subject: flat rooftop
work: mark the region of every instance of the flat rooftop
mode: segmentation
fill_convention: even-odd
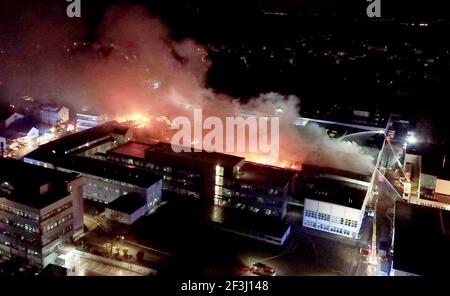
[[[450,263],[450,212],[448,211],[401,202],[396,202],[395,221],[394,253],[393,266],[394,269],[421,275],[438,275],[447,274]]]
[[[132,214],[143,207],[146,206],[146,203],[143,197],[142,197],[138,194],[134,192],[131,192],[116,199],[112,202],[107,205],[106,208],[124,213],[128,214]]]
[[[219,163],[225,166],[234,166],[243,160],[245,158],[221,153],[214,152],[210,153],[205,151],[197,152],[178,152],[173,151],[171,144],[162,142],[155,141],[155,143],[149,144],[134,142],[129,142],[108,151],[108,153],[140,159],[145,159],[146,153],[151,154],[152,152],[166,155],[170,157],[174,157],[209,163],[215,165]]]
[[[145,151],[152,145],[148,144],[141,143],[135,142],[128,142],[108,151],[108,153],[131,157],[131,158],[144,159],[145,159]]]
[[[311,189],[307,191],[305,198],[318,201],[327,202],[352,208],[360,210],[361,209],[365,199],[367,191],[364,187],[353,184],[346,183],[338,180],[327,179],[323,178],[318,178],[320,179],[315,180],[313,184]]]
[[[338,169],[327,167],[322,167],[311,165],[303,164],[302,167],[301,174],[306,177],[325,175],[332,175],[351,179],[359,181],[367,182],[371,182],[372,175],[370,174],[365,175],[353,172]]]
[[[153,152],[157,153],[161,153],[169,156],[178,157],[211,164],[215,165],[219,163],[224,166],[233,166],[245,159],[242,157],[222,153],[201,151],[202,152],[175,152],[172,147],[169,143],[160,142],[151,146],[147,149],[147,153],[151,153]]]
[[[269,166],[261,164],[250,162],[245,162],[244,166],[241,166],[239,170],[238,179],[250,183],[265,184],[278,187],[283,187],[287,185],[296,175],[297,171]]]
[[[55,164],[60,167],[82,173],[96,176],[112,180],[114,180],[134,185],[145,188],[150,187],[162,178],[148,171],[131,166],[124,165],[117,163],[80,156],[72,155],[68,155]]]
[[[86,144],[87,143],[109,137],[113,141],[112,134],[117,134],[124,135],[129,130],[121,126],[117,122],[113,121],[105,124],[72,134],[68,135],[56,140],[43,145],[27,155],[25,157],[37,160],[49,162],[57,158],[63,157],[66,153],[66,152]]]
[[[75,173],[67,173],[25,163],[18,160],[0,158],[0,196],[34,208],[43,208],[68,195],[67,189],[65,183],[76,179],[79,175]],[[40,187],[47,184],[51,185],[47,193],[41,194],[39,191]],[[60,184],[60,186],[53,186],[56,184]]]

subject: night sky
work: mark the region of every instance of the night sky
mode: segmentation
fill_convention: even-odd
[[[33,32],[35,25],[40,19],[53,23],[55,27],[67,27],[68,35],[75,40],[94,40],[98,32],[98,27],[107,8],[117,3],[129,3],[145,5],[152,14],[160,17],[169,27],[174,39],[193,38],[201,44],[222,43],[231,46],[244,42],[279,44],[299,34],[308,34],[312,32],[331,32],[343,40],[360,36],[381,40],[400,40],[404,37],[425,44],[432,50],[439,47],[445,48],[449,44],[448,27],[434,29],[420,35],[407,34],[390,26],[361,26],[352,22],[356,19],[366,19],[365,10],[368,3],[364,0],[263,0],[253,1],[231,0],[225,1],[191,0],[131,0],[127,1],[89,0],[82,0],[82,19],[69,19],[65,16],[66,0],[22,0],[18,1],[6,0],[0,2],[0,47],[13,48],[18,51],[25,50],[21,41]],[[271,90],[283,93],[292,93],[299,96],[303,102],[315,102],[351,104],[359,103],[362,96],[373,105],[392,108],[390,111],[404,112],[425,121],[424,126],[434,125],[436,138],[446,133],[446,112],[440,107],[443,100],[448,99],[449,92],[448,87],[450,64],[445,65],[439,70],[443,82],[439,85],[429,85],[417,90],[412,98],[400,98],[392,95],[373,91],[361,81],[355,80],[354,84],[346,88],[337,79],[343,74],[339,72],[330,74],[314,64],[307,64],[304,73],[296,72],[276,76],[269,80],[257,76],[252,72],[244,71],[239,75],[240,69],[221,66],[228,63],[219,57],[213,64],[208,82],[213,88],[237,97],[248,97],[263,91]],[[449,15],[444,1],[434,0],[423,1],[393,0],[382,0],[382,17],[393,18],[398,22],[405,20],[420,21],[434,21]],[[263,11],[285,12],[290,14],[289,19],[267,18],[261,16]],[[66,41],[64,36],[54,41],[55,46]],[[8,82],[5,78],[11,73],[1,73],[0,81]],[[411,101],[420,99],[420,109]],[[247,85],[238,84],[245,78],[249,80]],[[315,20],[306,19],[312,15],[316,16]],[[0,95],[3,88],[0,83]]]

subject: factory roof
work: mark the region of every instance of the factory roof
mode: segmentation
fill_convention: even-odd
[[[241,166],[239,170],[238,179],[241,180],[252,183],[262,184],[266,184],[270,186],[284,187],[293,179],[297,171],[286,169],[270,166],[260,164],[251,162],[245,162],[244,166]]]
[[[108,153],[113,154],[123,155],[126,156],[140,159],[144,159],[145,157],[145,150],[149,148],[152,145],[135,142],[128,142],[108,151]]]
[[[143,207],[147,205],[143,197],[141,197],[138,193],[132,192],[118,198],[106,206],[109,209],[117,211],[128,214],[132,214]]]
[[[401,202],[396,202],[395,221],[394,253],[393,264],[394,269],[420,275],[440,275],[445,274],[450,264],[450,255],[448,251],[450,248],[450,212],[448,211]]]
[[[74,155],[68,155],[56,163],[57,166],[80,173],[92,175],[108,179],[131,184],[141,187],[147,188],[158,182],[161,178],[148,171],[130,166],[128,166],[117,163],[80,156]]]
[[[0,195],[9,199],[34,208],[42,208],[68,195],[66,186],[50,186],[48,191],[44,194],[40,194],[40,187],[47,184],[64,184],[77,178],[79,174],[71,173],[67,173],[41,167],[25,163],[17,160],[0,158],[0,186]]]
[[[150,156],[155,155],[162,154],[176,158],[181,158],[200,162],[204,162],[215,165],[220,164],[226,166],[234,166],[245,158],[221,153],[201,151],[202,152],[175,152],[172,148],[171,144],[162,142],[155,141],[153,144],[147,144],[135,142],[128,142],[109,151],[108,153],[122,155],[133,158],[144,159],[146,154]]]
[[[364,182],[370,182],[372,177],[371,173],[366,174],[362,174],[343,170],[327,167],[322,167],[306,164],[302,164],[302,175],[307,176],[323,176],[328,175],[333,176],[337,176]]]
[[[59,158],[65,155],[69,151],[87,144],[91,142],[100,140],[109,137],[113,134],[118,134],[122,135],[126,133],[128,129],[121,127],[118,123],[113,121],[105,124],[72,134],[63,137],[57,140],[53,141],[41,146],[26,156],[28,158],[34,159],[42,161],[52,162],[55,158]]]
[[[337,180],[328,179],[320,178],[315,180],[311,188],[307,193],[306,198],[335,204],[357,209],[361,209],[365,199],[367,191],[367,189],[361,186],[344,182]]]
[[[225,166],[233,166],[245,159],[242,157],[222,153],[201,151],[199,152],[178,152],[178,153],[174,151],[171,144],[166,143],[162,142],[157,143],[149,147],[146,151],[151,154],[152,152],[157,153],[161,153],[170,156],[178,157],[182,158],[215,165],[219,164]]]

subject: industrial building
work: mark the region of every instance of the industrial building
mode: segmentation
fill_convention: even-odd
[[[67,136],[42,146],[24,157],[25,162],[63,171],[80,173],[86,180],[83,194],[84,198],[106,204],[106,217],[130,225],[139,217],[157,207],[163,199],[190,199],[199,201],[204,204],[224,208],[235,209],[241,213],[245,211],[258,217],[265,217],[271,219],[271,225],[278,230],[267,234],[261,229],[258,238],[268,236],[266,240],[272,243],[283,244],[289,234],[289,229],[283,220],[286,214],[292,186],[298,172],[290,170],[248,162],[242,157],[218,153],[209,153],[205,151],[192,153],[183,152],[179,153],[174,152],[170,144],[160,142],[142,143],[130,141],[132,135],[130,130],[112,122]],[[224,229],[253,237],[254,230],[250,226],[244,231],[240,228],[235,228],[228,222],[220,226]],[[136,194],[140,196],[145,203],[137,202]]]
[[[24,159],[25,162],[28,162],[46,167],[53,167],[53,163],[64,158],[66,155],[75,155],[98,158],[108,150],[130,140],[132,136],[132,132],[127,128],[121,126],[116,122],[109,122],[109,123],[73,134],[65,136],[57,140],[53,141],[41,146],[37,149],[27,155]]]
[[[186,152],[175,153],[170,144],[159,142],[148,144],[129,142],[107,152],[106,156],[108,160],[124,163],[146,169],[163,177],[163,190],[177,196],[197,198],[207,203],[225,207],[237,208],[282,219],[286,215],[290,184],[295,178],[297,172],[289,170],[248,162],[244,158],[220,153],[196,152],[192,153]]]
[[[0,256],[10,258],[18,257],[24,259],[31,265],[42,267],[55,262],[58,255],[56,251],[65,242],[69,242],[73,238],[83,232],[83,191],[84,179],[76,173],[68,173],[47,169],[11,159],[0,159],[0,210]]]
[[[305,193],[303,226],[352,238],[358,238],[363,218],[364,218],[365,208],[370,194],[369,190],[370,182],[347,178],[343,181],[344,177],[331,175],[329,176],[319,176],[307,182]]]
[[[118,144],[129,139],[130,135],[128,129],[124,129],[114,123],[110,123],[105,125],[97,127],[65,137],[47,144],[27,155],[24,159],[25,162],[50,168],[55,168],[62,171],[79,173],[85,177],[86,183],[83,193],[84,198],[107,204],[122,196],[131,192],[135,192],[141,195],[147,203],[155,206],[161,201],[162,179],[145,170],[130,167],[117,163],[106,161],[99,159],[104,152]]]

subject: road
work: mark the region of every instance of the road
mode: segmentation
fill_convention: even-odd
[[[78,256],[74,254],[68,263],[66,264],[69,269],[69,276],[142,276],[141,274],[137,273],[124,269],[113,266],[100,262]]]

